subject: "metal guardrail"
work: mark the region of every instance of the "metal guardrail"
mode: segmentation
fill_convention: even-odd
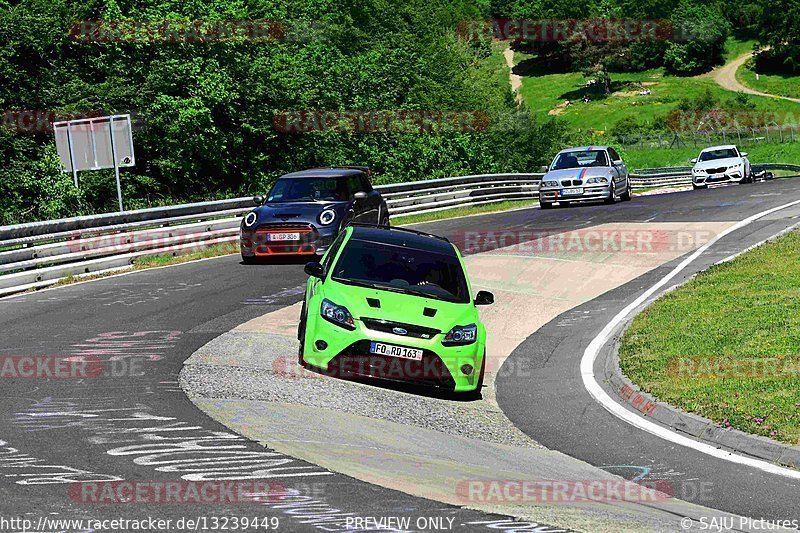
[[[252,197],[189,204],[0,227],[0,296],[51,285],[67,277],[80,277],[110,270],[129,268],[135,259],[158,254],[185,254],[208,246],[237,242],[241,216],[253,208]],[[375,187],[385,198],[392,216],[434,212],[465,206],[488,204],[511,200],[535,200],[543,173],[519,174],[482,174],[432,180],[380,185]],[[674,167],[661,169],[646,169],[630,175],[634,189],[660,186],[687,185],[691,183],[690,167]],[[763,169],[786,170],[800,174],[800,165],[758,165]]]

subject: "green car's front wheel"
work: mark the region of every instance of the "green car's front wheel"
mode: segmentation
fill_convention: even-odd
[[[476,386],[475,393],[480,394],[481,390],[483,386],[485,371],[486,356],[486,352],[484,351],[479,377]]]
[[[300,320],[298,326],[297,337],[299,342],[298,355],[298,363],[301,367],[306,368],[307,366],[303,358],[304,354],[305,333],[306,325],[306,303],[304,300],[300,316]]]

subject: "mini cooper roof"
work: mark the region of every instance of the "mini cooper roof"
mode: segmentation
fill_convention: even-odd
[[[283,175],[278,179],[289,178],[334,178],[347,176],[365,174],[363,173],[370,174],[368,167],[320,167],[322,168],[317,168],[299,171]]]
[[[408,247],[409,248],[454,256],[456,252],[448,239],[438,236],[405,228],[359,224],[350,224],[353,229],[351,239],[355,239],[391,245]]]

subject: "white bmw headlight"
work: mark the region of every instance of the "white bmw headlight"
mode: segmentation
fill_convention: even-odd
[[[320,224],[324,225],[328,225],[332,223],[336,217],[336,212],[332,209],[326,209],[321,212],[319,216],[319,220]]]
[[[694,174],[698,174],[705,173],[705,170],[696,168],[693,168],[692,171]]]
[[[246,215],[244,219],[244,223],[245,227],[249,227],[253,226],[256,222],[258,217],[256,212],[251,212]]]
[[[541,186],[544,187],[556,187],[559,185],[557,181],[542,181]]]
[[[593,177],[588,179],[586,183],[588,184],[595,183],[607,183],[608,179],[604,177]]]

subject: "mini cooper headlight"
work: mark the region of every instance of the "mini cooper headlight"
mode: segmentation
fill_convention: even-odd
[[[442,343],[449,346],[456,345],[466,345],[474,343],[477,337],[477,327],[474,323],[466,326],[456,326],[449,331],[443,340]]]
[[[249,227],[253,226],[256,222],[258,217],[256,212],[250,212],[245,216],[244,221],[244,225],[245,227]]]
[[[556,187],[559,185],[557,181],[542,181],[541,186],[546,187]]]
[[[328,225],[332,223],[336,217],[336,212],[332,209],[326,209],[321,212],[319,216],[319,220],[320,224],[324,225]]]
[[[327,299],[323,299],[320,310],[321,317],[330,322],[346,329],[353,330],[355,329],[354,319],[347,308],[336,304]]]
[[[608,179],[604,177],[591,177],[593,178],[589,178],[586,182],[587,184],[598,183],[607,183]]]

